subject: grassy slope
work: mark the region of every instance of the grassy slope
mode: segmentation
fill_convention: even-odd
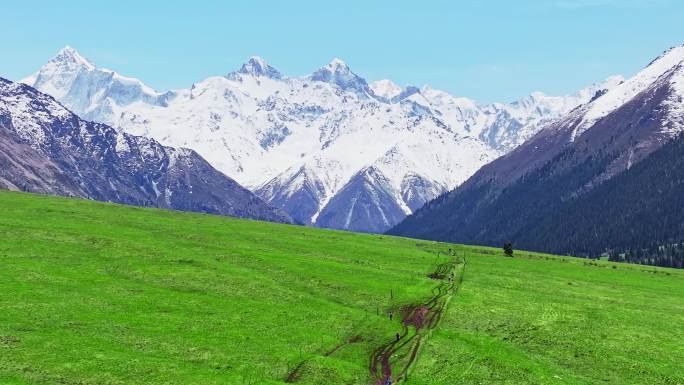
[[[570,258],[551,257],[538,254],[518,252],[515,258],[502,257],[497,250],[495,255],[469,258],[463,287],[453,302],[441,325],[426,345],[413,373],[412,384],[635,384],[684,384],[684,271]]]
[[[425,299],[434,283],[424,276],[436,266],[433,251],[448,247],[431,242],[332,231],[21,194],[0,192],[0,384],[278,384],[304,359],[300,383],[368,384],[368,359],[373,349],[389,340],[399,328],[399,322],[375,313],[389,306],[389,293],[392,289],[397,304]],[[681,367],[684,314],[684,285],[679,272],[623,265],[616,269],[584,265],[583,259],[505,258],[480,248],[459,248],[469,256],[464,285],[451,302],[440,327],[425,344],[408,383],[547,383],[682,383]],[[327,358],[322,354],[357,334],[363,341],[345,346]]]
[[[388,305],[390,289],[398,302],[409,301],[426,296],[432,284],[425,276],[433,264],[433,254],[416,246],[431,247],[433,243],[207,216],[2,192],[0,196],[0,363],[0,381],[37,384],[70,383],[97,384],[186,384],[267,383],[267,379],[284,379],[288,371],[310,354],[327,351],[343,340],[360,333],[367,341],[352,345],[327,358],[320,357],[310,363],[334,382],[364,382],[367,378],[367,357],[375,346],[393,336],[400,324],[375,313]]]

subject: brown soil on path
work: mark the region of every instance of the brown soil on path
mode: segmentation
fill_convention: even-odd
[[[465,260],[461,261],[454,260],[453,262],[438,265],[436,271],[428,276],[441,282],[432,291],[432,297],[423,303],[404,306],[401,310],[402,318],[402,330],[399,337],[377,348],[372,354],[369,370],[375,381],[372,385],[384,385],[391,377],[394,384],[407,378],[409,370],[416,360],[422,341],[427,335],[426,331],[436,328],[449,298],[459,287],[453,279],[444,279],[449,274],[453,274],[459,264],[463,264],[458,284],[462,283],[465,269]],[[396,378],[392,378],[394,365],[401,368]]]
[[[423,340],[428,336],[427,332],[436,328],[450,296],[458,290],[462,282],[465,269],[465,257],[461,260],[456,258],[451,262],[437,265],[435,272],[431,273],[428,277],[439,282],[433,289],[431,298],[422,303],[407,305],[400,308],[402,330],[398,334],[398,339],[393,336],[391,340],[375,349],[371,356],[369,368],[371,376],[375,379],[372,385],[384,385],[388,379],[392,378],[394,384],[407,379],[409,370],[416,360]],[[330,356],[345,346],[364,341],[360,335],[356,335],[338,344],[323,354],[323,356]],[[289,372],[285,380],[286,383],[296,383],[300,378],[302,370],[307,361],[305,359]],[[454,276],[459,265],[463,265],[457,283]],[[401,368],[393,371],[393,367]]]

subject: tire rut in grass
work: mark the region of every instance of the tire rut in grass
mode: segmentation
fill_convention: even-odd
[[[369,368],[371,375],[375,380],[374,385],[384,385],[393,376],[393,366],[399,365],[400,369],[396,378],[395,383],[406,379],[411,366],[415,363],[421,344],[431,330],[435,329],[438,325],[449,298],[457,291],[462,282],[465,269],[465,258],[461,261],[457,260],[439,265],[428,277],[439,281],[438,285],[433,288],[432,297],[423,303],[404,306],[402,310],[402,330],[398,337],[376,349],[372,354]],[[457,284],[450,274],[454,273],[459,264],[463,265]],[[448,274],[450,278],[446,279]]]
[[[370,367],[370,374],[375,380],[374,385],[384,385],[392,375],[393,361],[404,361],[397,377],[397,382],[407,378],[409,370],[416,360],[423,339],[427,337],[428,332],[436,328],[450,296],[455,294],[463,280],[463,275],[465,271],[465,257],[461,261],[453,255],[449,254],[455,258],[453,261],[437,265],[434,272],[427,276],[439,282],[431,291],[432,296],[425,302],[417,304],[406,305],[401,308],[402,322],[402,329],[398,337],[374,350],[371,356]],[[340,343],[323,354],[323,356],[330,356],[345,346],[363,341],[361,335],[356,335]],[[300,379],[302,369],[308,360],[303,360],[293,369],[289,372],[285,380],[286,383],[295,383]],[[453,274],[459,265],[463,265],[457,283]],[[446,279],[449,275],[453,279]]]

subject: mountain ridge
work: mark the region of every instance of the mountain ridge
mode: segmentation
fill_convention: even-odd
[[[106,125],[82,120],[63,106],[52,97],[42,93],[29,86],[0,78],[0,165],[0,187],[12,190],[71,196],[142,206],[201,212],[291,223],[292,219],[278,210],[270,207],[250,192],[212,167],[193,150],[163,146],[152,139],[134,136],[117,131]]]
[[[355,176],[368,167],[379,167],[377,175],[389,175],[391,193],[384,196],[392,202],[376,202],[377,206],[398,207],[406,214],[441,193],[459,185],[481,166],[509,151],[542,127],[578,105],[587,102],[597,90],[615,86],[620,79],[612,79],[567,97],[549,97],[538,92],[516,103],[479,105],[470,99],[454,96],[428,87],[398,86],[385,82],[393,91],[373,89],[383,83],[369,83],[338,59],[304,77],[286,77],[260,57],[252,57],[237,71],[198,82],[188,88],[158,93],[137,80],[113,75],[94,66],[83,65],[68,76],[45,67],[26,80],[48,90],[57,89],[64,102],[80,115],[112,126],[129,133],[154,138],[167,145],[193,148],[215,167],[255,192],[264,200],[281,208],[303,223],[314,225],[325,208]],[[326,227],[352,230],[370,227],[387,226],[381,215],[371,218],[355,218],[348,221],[326,222]],[[339,212],[333,217],[346,218],[349,212]],[[348,202],[336,207],[351,207]],[[413,202],[403,200],[410,196]]]
[[[539,250],[595,256],[617,247],[628,247],[632,238],[634,247],[647,247],[642,238],[632,232],[641,222],[658,222],[653,216],[662,211],[653,207],[650,191],[642,185],[630,185],[631,181],[646,179],[628,176],[631,169],[647,160],[650,169],[641,171],[641,175],[675,175],[676,159],[666,162],[664,157],[657,155],[663,146],[679,139],[684,129],[684,46],[670,49],[634,76],[546,127],[521,146],[482,168],[459,187],[427,204],[388,232],[392,234],[442,240],[455,240],[493,245],[515,240],[518,246]],[[598,199],[593,191],[598,188],[613,192],[622,190],[633,199],[632,191],[638,191],[642,201],[650,204],[625,207],[614,206],[606,202],[596,206]],[[675,198],[667,198],[660,203],[666,207],[680,207]],[[605,223],[604,215],[609,213],[613,224]],[[630,224],[627,215],[634,220],[640,217],[639,222]],[[673,239],[659,239],[664,245]],[[655,186],[662,182],[649,181]]]

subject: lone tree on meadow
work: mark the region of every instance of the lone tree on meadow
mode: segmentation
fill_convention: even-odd
[[[513,255],[513,246],[511,242],[508,242],[504,244],[503,249],[506,256],[512,257]]]

